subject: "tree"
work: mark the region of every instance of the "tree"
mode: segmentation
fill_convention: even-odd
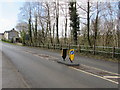
[[[24,24],[22,21],[20,24],[19,22],[16,26],[16,29],[20,32],[20,36],[22,41],[22,44],[25,45],[26,38],[26,34],[28,29],[27,26],[28,28],[28,24],[24,22]]]
[[[57,0],[56,3],[56,32],[57,44],[59,44],[60,43],[59,38],[59,33],[58,35],[59,31],[58,33],[59,29],[59,1]]]
[[[35,34],[34,35],[35,39],[35,43],[37,43],[37,35],[38,37],[37,31],[38,33],[37,26],[38,26],[37,21],[37,14],[35,17]]]
[[[97,14],[95,20],[94,22],[93,20],[94,26],[94,52],[95,50],[96,42],[98,31],[98,17],[99,19],[98,14],[98,1],[97,3]],[[95,55],[95,52],[94,53]]]
[[[25,2],[23,6],[23,7],[20,8],[20,12],[21,11],[19,15],[20,16],[19,20],[21,21],[19,22],[23,22],[27,23],[28,26],[26,27],[28,27],[27,32],[29,41],[28,39],[28,41],[31,45],[32,41],[32,3],[30,2]]]
[[[30,16],[28,22],[28,26],[29,32],[28,30],[29,36],[30,43],[32,43],[32,36],[31,23],[31,7],[29,13]]]
[[[83,11],[85,12],[83,12],[84,16],[82,15],[83,16],[79,18],[83,19],[80,21],[84,20],[82,21],[87,20],[87,22],[83,22],[81,23],[87,27],[87,31],[86,35],[87,39],[87,42],[89,46],[92,46],[90,38],[90,21],[91,17],[93,14],[92,15],[90,10],[92,6],[91,4],[90,6],[90,0],[87,0],[86,4],[86,8],[81,5],[81,7],[78,3],[78,7]],[[87,17],[84,17],[85,16]]]
[[[47,13],[47,20],[48,26],[47,26],[49,30],[49,33],[51,44],[53,44],[52,36],[51,32],[52,34],[51,27],[51,22],[50,11],[50,7],[48,3],[46,3]]]
[[[117,31],[118,43],[118,47],[120,47],[120,0],[118,3],[118,20]]]
[[[88,0],[87,5],[87,37],[89,45],[91,46],[90,37],[89,32],[90,34],[90,14],[89,16],[90,12],[90,4],[89,0]]]
[[[70,21],[70,26],[72,29],[72,34],[73,32],[72,36],[73,35],[74,44],[77,45],[77,31],[79,31],[79,18],[77,12],[76,5],[76,1],[72,2],[70,2],[69,5],[69,9],[70,19],[71,23]]]
[[[65,36],[64,41],[66,45],[67,42],[67,22],[68,22],[67,18],[67,14],[66,13],[65,20]]]

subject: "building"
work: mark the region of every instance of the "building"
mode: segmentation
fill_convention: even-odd
[[[3,39],[4,35],[4,33],[0,33],[0,40]]]
[[[5,31],[4,34],[4,40],[8,40],[16,42],[19,37],[18,33],[13,27],[13,29],[9,31]]]

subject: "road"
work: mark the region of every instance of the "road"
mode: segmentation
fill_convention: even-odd
[[[2,52],[15,66],[21,74],[28,85],[32,88],[118,88],[118,81],[111,80],[94,74],[88,73],[87,71],[81,70],[76,69],[76,68],[63,65],[56,62],[56,60],[62,60],[62,59],[59,52],[55,52],[51,50],[46,50],[38,48],[32,48],[23,46],[19,46],[6,43],[2,43],[0,42],[2,46]],[[84,57],[76,56],[75,58],[75,62],[79,63],[82,65],[83,65],[87,66],[91,68],[95,68],[97,70],[101,70],[117,74],[118,72],[118,64],[116,63],[100,60],[93,59]]]
[[[16,68],[17,67],[13,67],[15,66],[10,62],[9,58],[7,58],[2,52],[2,59],[4,59],[0,61],[2,61],[1,65],[2,63],[2,69],[1,67],[2,71],[2,88],[28,88],[26,82],[24,82],[24,80],[22,76],[21,74],[20,76],[20,74]]]

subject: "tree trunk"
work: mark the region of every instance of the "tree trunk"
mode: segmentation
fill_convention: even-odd
[[[66,45],[67,41],[67,18],[66,16],[65,28],[65,35],[64,42]]]
[[[48,5],[47,3],[48,15],[48,21],[49,27],[50,37],[51,45],[53,43],[52,39],[51,30],[51,23],[50,14],[50,10]]]
[[[60,28],[58,28],[59,16],[59,4],[60,3],[56,2],[56,32],[57,40],[57,44],[61,43],[59,41],[59,35],[58,32],[59,34],[58,30]]]
[[[89,0],[88,0],[87,4],[88,2],[87,11],[88,11],[87,14],[87,35],[88,43],[91,47],[90,37],[89,36],[90,28],[89,23],[90,25],[90,20],[89,16],[90,10],[89,11],[90,5],[89,4]]]

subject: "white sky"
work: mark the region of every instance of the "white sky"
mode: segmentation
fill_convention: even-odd
[[[20,7],[22,7],[22,6],[24,2],[25,1],[37,1],[37,0],[0,0],[0,33],[2,33],[7,30],[10,30],[15,27],[18,21],[17,17],[18,19],[18,15]],[[115,2],[113,1],[117,2],[115,1],[120,1],[120,0],[98,0],[101,1],[110,1]],[[86,0],[76,0],[82,2],[88,1]],[[44,0],[38,0],[40,1],[46,1]],[[67,0],[62,0],[62,1],[66,1]],[[55,0],[51,0],[53,1]],[[93,0],[95,1],[97,0]],[[68,0],[69,1],[71,0]]]
[[[7,30],[10,30],[15,27],[15,26],[17,22],[18,15],[17,14],[19,13],[19,9],[22,5],[22,2],[0,2],[0,13],[1,11],[0,16],[0,33],[2,33]]]

